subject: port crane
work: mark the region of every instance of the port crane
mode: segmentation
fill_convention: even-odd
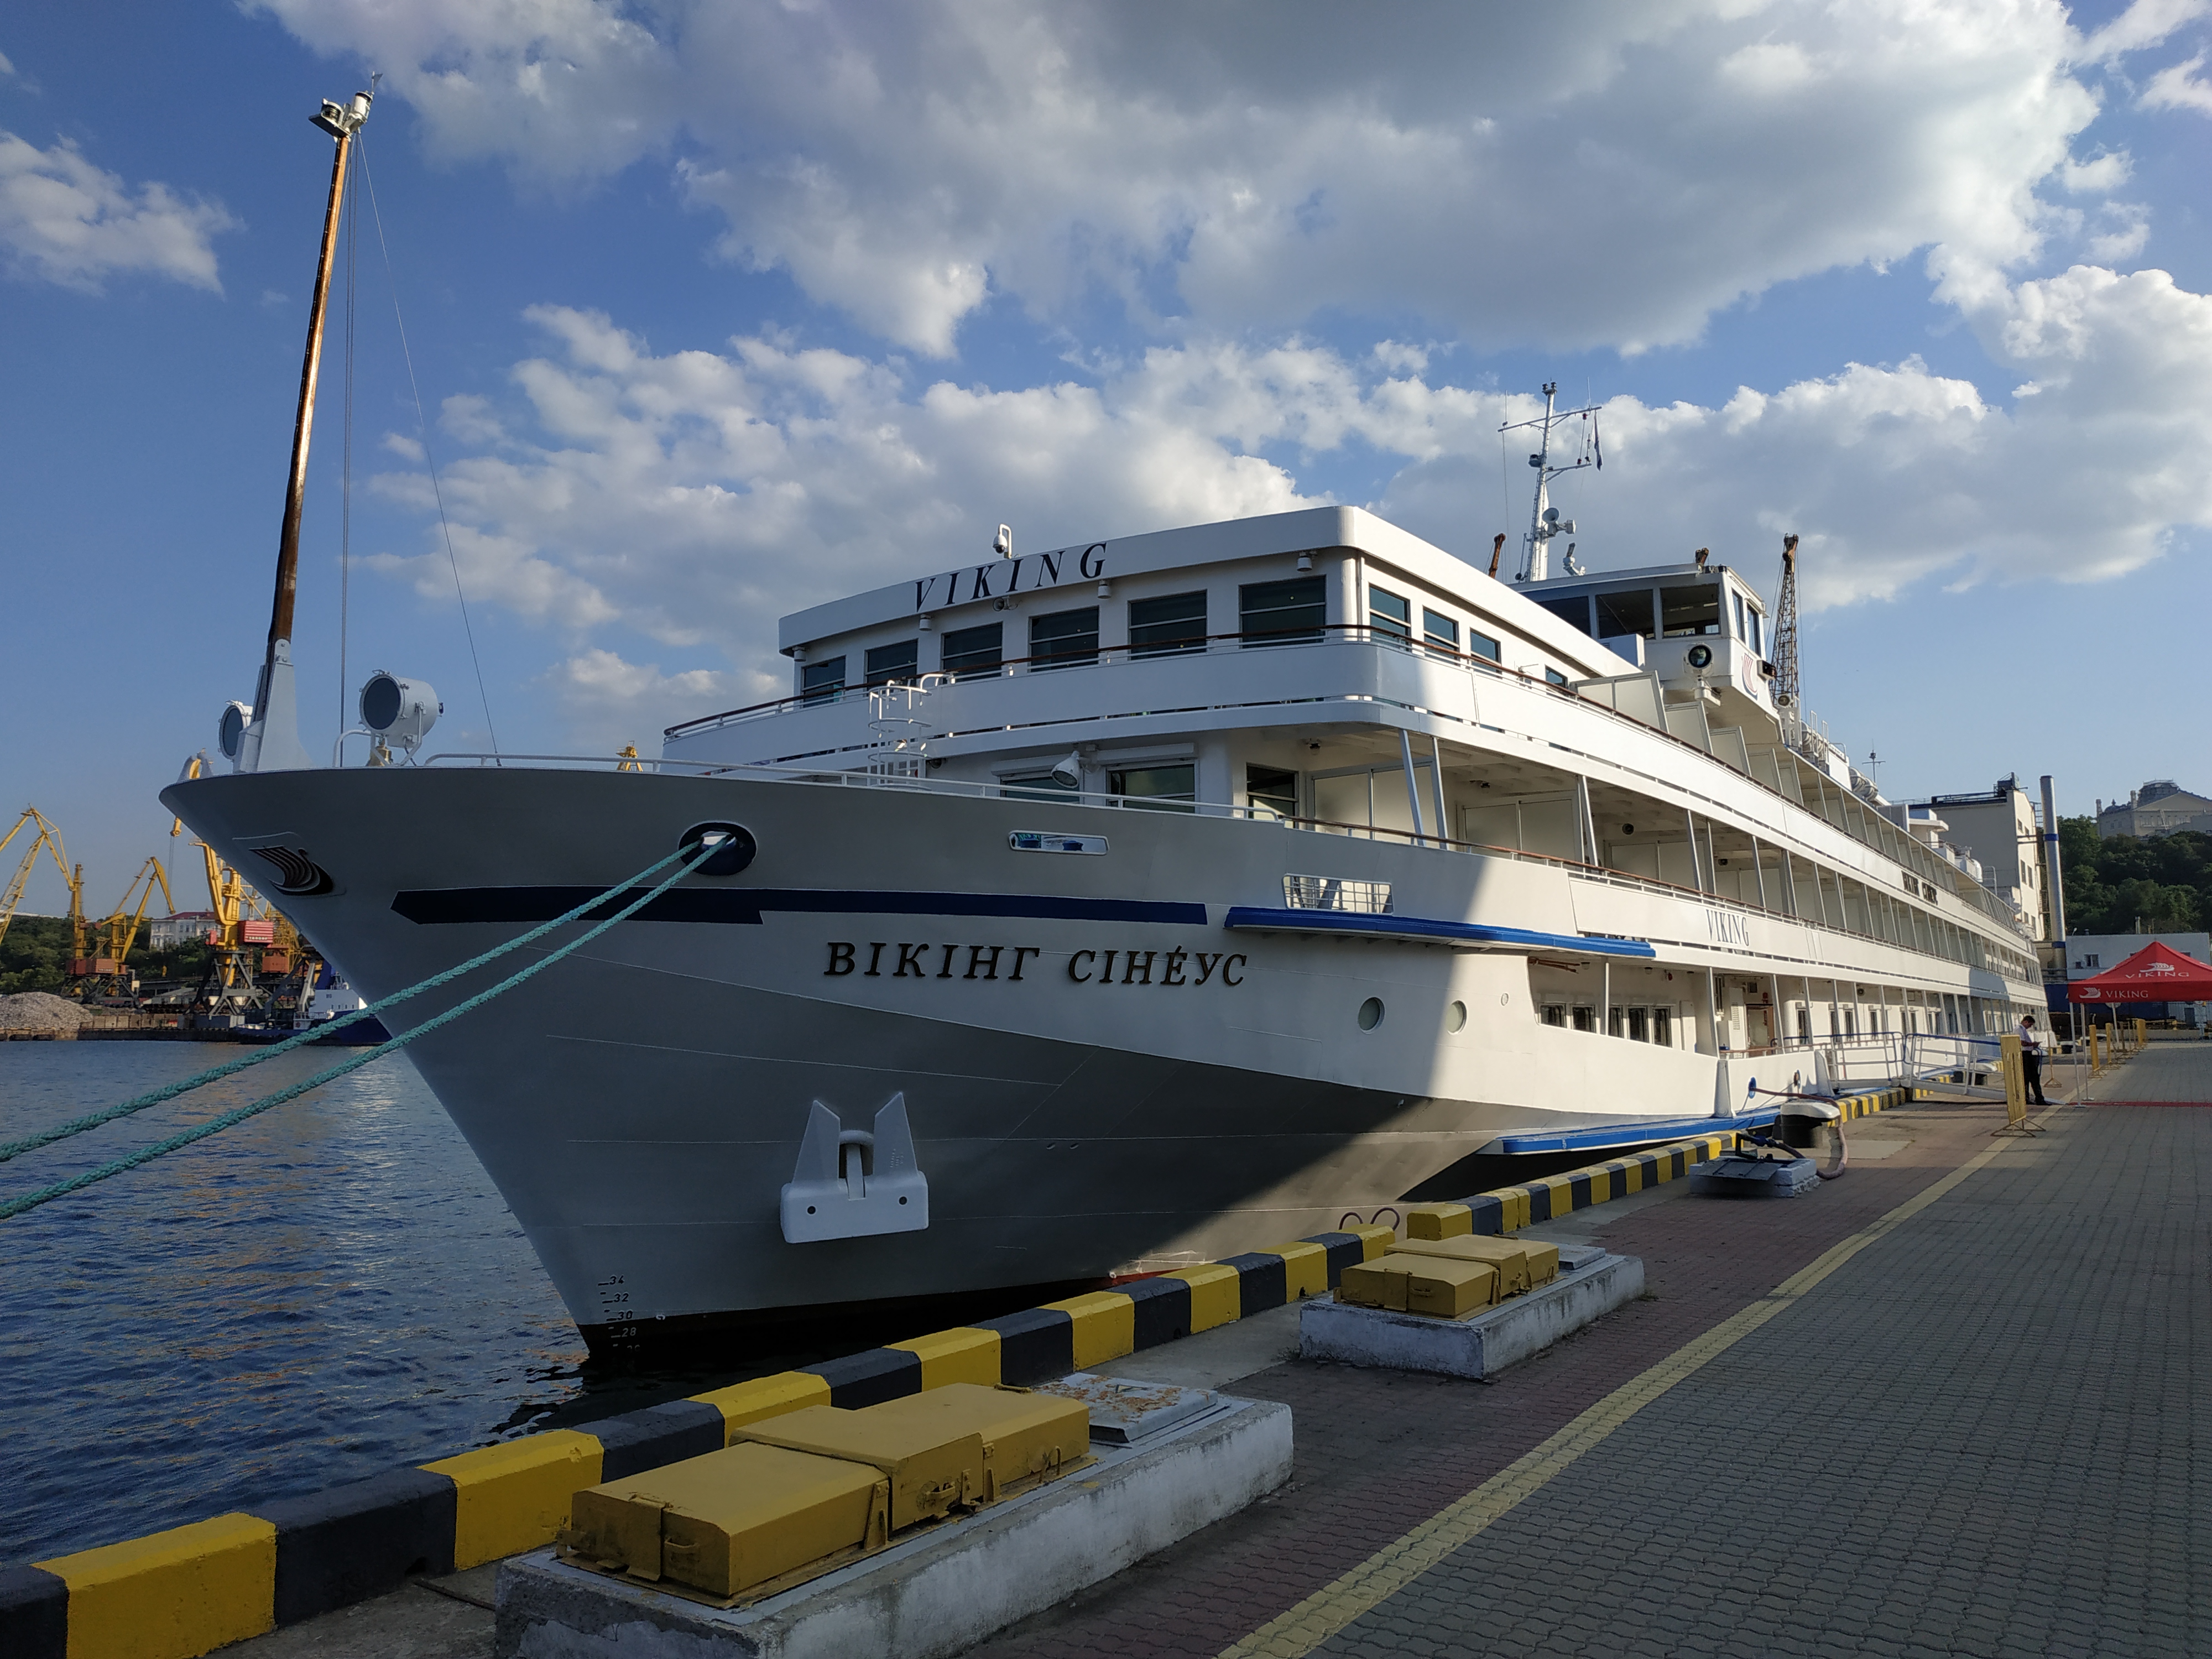
[[[35,806],[27,805],[5,836],[0,836],[0,854],[28,826],[36,826],[34,835],[3,895],[0,895],[0,940],[3,940],[41,851],[47,852],[70,894],[73,957],[84,955],[85,927],[82,908],[82,867],[69,866],[59,832]]]
[[[194,842],[202,855],[213,924],[207,933],[210,956],[196,1001],[236,1012],[259,996],[258,976],[300,975],[305,986],[319,965],[313,952],[301,950],[301,940],[294,926],[203,841]],[[204,752],[186,762],[180,779],[198,778],[208,762]],[[172,838],[181,835],[181,820],[172,819]],[[261,952],[257,963],[248,953],[257,947]]]
[[[87,1001],[96,996],[122,996],[131,993],[131,976],[127,963],[157,885],[171,915],[175,914],[175,906],[165,871],[158,857],[150,856],[130,884],[114,911],[100,924],[100,949],[87,957],[81,945],[70,968],[77,994]]]

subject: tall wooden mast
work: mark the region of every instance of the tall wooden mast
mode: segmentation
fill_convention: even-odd
[[[343,193],[353,137],[369,114],[373,94],[362,90],[344,106],[326,100],[312,120],[336,139],[335,151],[304,356],[265,655],[256,692],[252,723],[244,733],[238,760],[240,770],[298,769],[312,764],[299,741],[290,653],[297,581],[298,551],[327,298],[342,215]]]

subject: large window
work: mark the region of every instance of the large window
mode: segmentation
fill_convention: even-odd
[[[866,685],[874,687],[894,684],[911,684],[915,680],[918,655],[918,641],[910,639],[882,647],[868,648],[866,656]]]
[[[1010,796],[1044,799],[1068,799],[1080,793],[1079,784],[1062,781],[1048,772],[1002,777],[1000,781],[1002,790]]]
[[[943,637],[943,670],[957,678],[981,678],[999,674],[1002,664],[1003,623],[995,623],[946,632]]]
[[[1732,602],[1735,636],[1738,641],[1748,643],[1749,635],[1747,624],[1746,608],[1742,595],[1739,592],[1733,592],[1730,596]]]
[[[1540,607],[1585,633],[1590,633],[1589,601],[1585,594],[1546,599],[1541,598],[1536,601]]]
[[[1764,658],[1765,653],[1763,613],[1755,606],[1747,607],[1749,627],[1748,642],[1753,655]]]
[[[1030,621],[1030,643],[1031,669],[1039,671],[1097,662],[1098,654],[1098,609],[1092,607],[1036,617]]]
[[[845,659],[842,655],[819,662],[803,665],[801,680],[803,701],[809,705],[836,702],[844,684]]]
[[[1501,661],[1501,647],[1498,640],[1480,632],[1470,626],[1468,637],[1468,652],[1472,656],[1484,658],[1494,663]]]
[[[1250,806],[1268,808],[1285,817],[1297,817],[1298,775],[1293,771],[1249,764],[1247,769],[1247,794]]]
[[[1717,634],[1720,630],[1720,597],[1718,585],[1708,583],[1692,586],[1662,590],[1662,627],[1667,638]]]
[[[1131,655],[1139,658],[1205,650],[1207,607],[1205,591],[1131,601],[1128,611]]]
[[[1129,798],[1124,805],[1152,810],[1191,811],[1195,798],[1194,763],[1179,763],[1113,769],[1109,772],[1110,793]]]
[[[1446,615],[1424,608],[1423,614],[1424,641],[1428,645],[1456,653],[1459,647],[1459,625],[1456,620]]]
[[[1411,606],[1407,598],[1371,585],[1368,590],[1370,625],[1376,638],[1384,641],[1411,641]]]
[[[1240,587],[1239,622],[1242,645],[1249,647],[1320,641],[1326,619],[1326,578],[1317,574],[1279,581],[1245,585]]]
[[[1638,635],[1645,638],[1654,637],[1652,592],[1648,587],[1624,592],[1595,595],[1597,636],[1602,640]]]

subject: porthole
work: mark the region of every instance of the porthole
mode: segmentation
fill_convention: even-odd
[[[1447,1032],[1455,1034],[1464,1030],[1467,1021],[1467,1009],[1464,1001],[1455,1000],[1449,1003],[1446,1011],[1445,1024]]]
[[[1379,999],[1370,997],[1360,1005],[1358,1013],[1358,1023],[1362,1030],[1373,1030],[1382,1023],[1384,1014],[1384,1006]]]

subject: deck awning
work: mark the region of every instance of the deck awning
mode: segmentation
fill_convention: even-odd
[[[1301,908],[1237,906],[1230,908],[1224,926],[1231,929],[1436,944],[1516,954],[1541,952],[1643,959],[1656,957],[1656,950],[1647,940],[1565,934],[1396,915]]]
[[[2071,1002],[2104,1005],[2212,1000],[2212,969],[2154,940],[2108,972],[2068,985],[2067,996]]]

